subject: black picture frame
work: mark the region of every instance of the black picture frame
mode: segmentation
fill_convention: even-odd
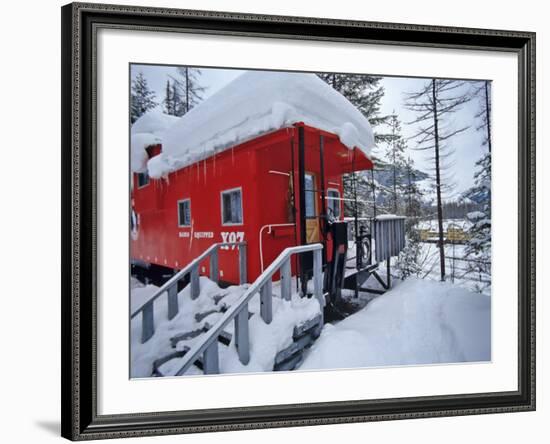
[[[62,436],[72,440],[110,438],[276,427],[524,411],[535,410],[535,33],[526,32],[339,20],[315,18],[274,16],[78,3],[62,7],[62,129]],[[519,69],[519,131],[518,148],[519,170],[519,198],[518,339],[519,378],[517,391],[377,400],[326,402],[319,403],[127,414],[103,416],[97,414],[96,347],[96,258],[97,172],[96,154],[95,47],[96,29],[108,27],[232,35],[431,47],[513,52],[517,54]]]

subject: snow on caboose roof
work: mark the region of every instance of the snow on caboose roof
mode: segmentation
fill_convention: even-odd
[[[134,123],[131,128],[131,169],[135,172],[141,172],[145,171],[148,158],[146,148],[151,145],[162,143],[162,134],[179,120],[179,117],[168,115],[163,113],[159,106],[157,106],[144,114],[138,119]]]
[[[368,157],[374,144],[374,136],[369,123],[362,113],[343,96],[314,74],[249,71],[240,76],[182,117],[162,134],[162,153],[148,161],[147,168],[151,177],[159,178],[179,169],[251,139],[292,125],[299,122],[338,135],[341,142],[350,149],[357,148],[362,150]]]

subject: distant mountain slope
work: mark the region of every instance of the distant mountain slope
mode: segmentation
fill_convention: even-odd
[[[393,168],[391,164],[379,159],[375,159],[375,180],[381,185],[385,187],[391,188],[393,184]],[[428,174],[422,171],[414,168],[411,172],[411,182],[416,183],[429,178]],[[399,177],[406,182],[408,180],[407,171],[403,168],[398,167],[396,173],[398,178]]]

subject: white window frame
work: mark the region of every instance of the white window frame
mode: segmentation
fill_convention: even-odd
[[[191,199],[190,198],[186,198],[177,201],[177,211],[178,223],[178,227],[189,227],[191,226],[192,216]],[[185,202],[189,202],[189,224],[182,224],[180,218],[180,204],[182,204]]]
[[[305,176],[310,176],[312,180],[312,184],[313,188],[312,190],[304,190],[304,197],[310,192],[313,197],[313,216],[307,216],[307,197],[304,199],[306,200],[305,207],[306,211],[305,218],[311,220],[318,218],[319,216],[318,200],[319,196],[317,192],[316,175],[312,172],[306,171],[304,175],[304,185],[305,183]]]
[[[240,226],[244,225],[244,208],[243,204],[244,200],[243,196],[242,187],[235,187],[237,188],[227,189],[220,192],[220,202],[221,218],[222,226]],[[224,222],[224,205],[223,196],[236,191],[240,191],[241,201],[241,222],[237,223],[229,222]]]
[[[340,219],[342,215],[341,198],[341,194],[339,189],[335,188],[327,188],[327,199],[325,199],[329,202],[329,206],[331,201],[335,201],[338,203],[339,213],[336,217],[333,213],[333,215],[336,219]],[[331,192],[336,192],[339,198],[335,199],[330,197],[329,194]]]

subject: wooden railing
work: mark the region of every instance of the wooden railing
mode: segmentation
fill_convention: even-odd
[[[175,375],[178,376],[183,374],[202,356],[203,370],[205,374],[219,374],[218,337],[230,322],[234,322],[235,342],[240,362],[245,365],[250,361],[248,305],[255,294],[259,293],[261,301],[260,315],[264,322],[268,324],[272,321],[272,279],[274,274],[280,270],[281,286],[281,297],[285,300],[291,300],[291,259],[292,255],[308,252],[313,252],[313,279],[314,295],[319,302],[322,315],[325,303],[322,285],[322,244],[310,244],[306,245],[286,248],[250,286],[236,303],[232,305],[219,321],[203,335],[183,357],[181,366]]]
[[[178,282],[190,274],[190,291],[192,299],[196,299],[200,293],[199,268],[200,263],[207,259],[210,261],[210,279],[218,283],[219,276],[219,250],[221,247],[238,246],[239,262],[239,284],[246,284],[247,276],[246,242],[238,242],[236,243],[216,243],[212,245],[204,252],[185,267],[177,273],[164,284],[141,306],[131,314],[130,318],[132,319],[141,314],[142,318],[142,326],[141,343],[147,342],[153,335],[155,331],[154,314],[154,304],[157,299],[164,294],[167,294],[168,314],[168,319],[171,320],[178,314],[179,310],[178,297]]]

